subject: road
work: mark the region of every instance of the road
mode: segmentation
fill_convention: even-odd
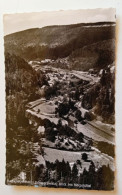
[[[86,125],[83,125],[79,123],[77,125],[77,129],[80,133],[81,132],[86,136],[93,139],[95,141],[100,141],[107,142],[113,144],[115,144],[114,136],[109,134],[104,131],[100,130],[100,128],[98,131],[98,128],[94,127],[91,125],[87,123]]]
[[[90,137],[94,140],[97,141],[102,141],[110,143],[115,144],[114,135],[111,133],[106,132],[100,128],[98,128],[93,125],[89,123],[85,124],[87,125],[83,125],[79,123],[77,125],[77,129],[78,131],[83,133],[85,136]],[[81,79],[86,80],[91,82],[89,83],[93,83],[98,82],[99,78],[99,77],[92,76],[86,72],[71,70],[73,71],[67,71],[63,69],[54,68],[52,67],[48,67],[49,68],[53,71],[52,74],[52,79],[53,77],[53,73],[60,73],[66,75],[64,74],[68,74],[70,79],[72,74]],[[33,110],[27,110],[30,112],[34,115],[37,115],[39,117],[46,118],[46,117],[53,121],[54,122],[55,120],[57,125],[58,118],[56,118],[54,114],[48,114],[45,112],[43,112],[41,106],[40,108],[40,113],[38,113]],[[36,103],[32,103],[32,108],[34,109],[36,106],[38,109],[39,105],[43,102],[36,101],[34,102]],[[64,88],[63,81],[61,78],[60,81],[62,83],[61,88]],[[43,67],[43,69],[46,69],[47,67]],[[67,87],[69,87],[68,84]]]

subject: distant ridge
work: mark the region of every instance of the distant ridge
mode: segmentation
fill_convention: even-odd
[[[65,58],[69,57],[72,62],[72,56],[77,55],[81,58],[86,58],[86,60],[81,59],[82,63],[79,62],[79,66],[85,66],[84,63],[86,63],[88,57],[90,57],[89,61],[89,68],[98,65],[97,59],[100,63],[100,58],[105,65],[113,61],[113,57],[111,58],[111,54],[113,55],[115,46],[116,45],[112,43],[115,38],[115,22],[98,22],[96,23],[82,23],[66,25],[62,25],[46,26],[47,27],[29,29],[11,34],[4,37],[5,51],[11,54],[13,54],[22,58],[26,61],[37,60],[42,60],[48,58],[55,60],[59,58]],[[107,60],[107,55],[109,55],[110,60]],[[84,46],[86,48],[84,51]],[[85,52],[85,57],[84,55]]]
[[[116,25],[116,23],[114,22],[96,22],[92,23],[79,23],[75,24],[63,25],[55,25],[45,26],[41,28],[36,27],[38,28],[32,28],[23,30],[9,34],[8,34],[3,37],[7,37],[7,36],[21,32],[22,32],[35,29],[41,29],[45,28],[60,27],[69,27],[73,28],[81,26],[89,26],[89,25],[93,26],[97,25],[95,26],[100,25]]]

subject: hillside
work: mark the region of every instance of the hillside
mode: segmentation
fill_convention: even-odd
[[[23,58],[27,61],[34,60],[36,59],[41,60],[47,58],[55,59],[68,57],[70,55],[75,51],[83,48],[86,46],[90,47],[89,46],[98,42],[106,41],[115,38],[115,25],[112,23],[95,23],[91,24],[79,24],[71,25],[51,26],[47,26],[47,27],[31,29],[15,33],[5,36],[4,41],[5,39],[5,51],[8,52],[13,53]],[[94,57],[93,54],[92,57]]]
[[[91,68],[95,68],[99,69],[104,68],[108,65],[113,63],[115,59],[115,40],[113,39],[107,39],[109,40],[105,40],[101,41],[91,44],[85,46],[81,48],[76,49],[76,50],[71,53],[68,59],[69,59],[71,66],[70,64],[70,68],[80,70],[84,70],[86,71],[90,69]]]

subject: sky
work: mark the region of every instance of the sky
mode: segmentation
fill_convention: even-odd
[[[9,14],[5,14],[3,19],[4,25],[4,35],[5,35],[20,31],[27,29],[34,28],[41,28],[45,26],[56,25],[63,25],[81,23],[99,22],[108,21],[115,22],[115,9],[113,8],[107,8],[105,9],[94,9],[74,10],[70,10],[62,11],[64,10],[56,11],[47,11],[31,13],[23,13]]]

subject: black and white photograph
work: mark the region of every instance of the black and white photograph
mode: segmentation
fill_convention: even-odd
[[[5,67],[6,101],[6,177],[5,184],[10,185],[38,186],[41,187],[98,190],[110,191],[114,190],[115,184],[115,45],[116,13],[114,8],[104,9],[99,8],[97,9],[90,9],[50,11],[27,13],[4,14],[4,45]]]

